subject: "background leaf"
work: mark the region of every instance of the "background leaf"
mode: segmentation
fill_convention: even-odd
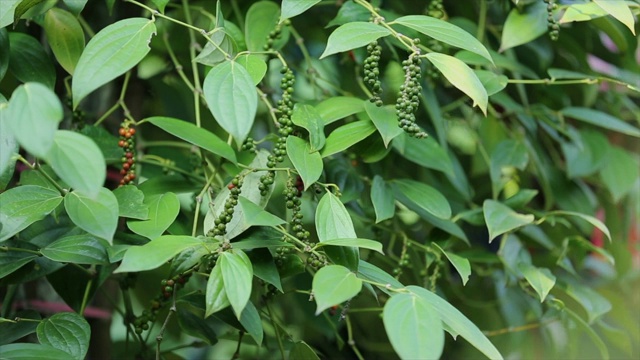
[[[58,349],[52,347],[48,345],[29,343],[14,343],[12,344],[4,345],[0,346],[0,354],[1,354],[8,359],[25,360],[31,360],[35,358],[54,360],[69,360],[70,354]]]
[[[608,160],[600,172],[600,177],[610,192],[615,202],[619,202],[623,197],[634,189],[640,176],[640,169],[637,162],[629,153],[622,149],[617,147],[612,147]]]
[[[324,146],[326,139],[324,132],[324,123],[318,111],[313,106],[302,104],[295,104],[291,117],[291,121],[296,125],[305,128],[309,133],[309,142],[311,145],[311,149],[315,151],[319,150]]]
[[[523,262],[518,264],[518,268],[522,273],[526,279],[540,297],[540,301],[543,302],[548,294],[555,284],[556,278],[548,269],[544,268],[538,268],[530,264],[529,264]]]
[[[393,180],[392,186],[406,197],[406,200],[411,201],[421,208],[439,218],[448,219],[451,217],[451,209],[449,204],[445,197],[436,189],[423,183],[407,179]]]
[[[35,82],[45,85],[48,89],[53,89],[56,81],[56,76],[55,69],[51,60],[41,44],[34,37],[18,32],[9,32],[10,47],[9,60],[9,71],[19,80],[24,83]]]
[[[634,127],[611,115],[600,111],[582,107],[570,107],[562,109],[561,113],[566,117],[569,117],[586,123],[622,133],[628,135],[636,137],[640,137],[640,129]]]
[[[125,217],[146,220],[148,217],[149,209],[148,205],[144,203],[144,196],[143,192],[133,185],[125,185],[112,190],[118,202],[119,209],[118,213],[120,217]]]
[[[633,15],[629,7],[625,1],[598,0],[594,0],[594,4],[595,3],[604,10],[622,23],[635,35],[635,20]]]
[[[379,107],[370,102],[365,102],[364,108],[382,137],[385,147],[387,147],[392,140],[403,132],[401,128],[398,125],[397,117],[393,108],[389,106]]]
[[[440,247],[437,243],[433,243],[434,246],[440,250],[454,267],[460,276],[464,287],[467,283],[471,274],[471,269],[469,260],[465,258],[450,252],[446,251]]]
[[[208,278],[206,290],[206,309],[205,318],[229,306],[230,304],[226,292],[223,279],[220,262],[216,262]]]
[[[314,5],[320,2],[320,0],[283,0],[281,5],[282,11],[280,19],[280,22],[298,15],[303,13]]]
[[[500,52],[504,51],[510,48],[525,44],[535,39],[543,34],[547,31],[547,11],[545,2],[535,2],[524,7],[524,11],[518,8],[513,8],[510,12],[505,22],[502,34]]]
[[[395,213],[395,201],[392,187],[385,182],[379,175],[375,175],[371,187],[371,200],[373,204],[376,215],[376,223],[392,218]]]
[[[345,150],[364,139],[376,131],[375,127],[371,121],[357,121],[342,126],[336,129],[327,137],[325,145],[321,152],[323,158]]]
[[[88,234],[66,236],[59,239],[39,250],[42,255],[52,260],[60,262],[80,264],[99,265],[109,264],[109,258],[107,252],[108,243],[103,240]]]
[[[483,204],[483,211],[485,220],[489,233],[489,242],[493,241],[496,237],[505,233],[529,224],[533,222],[534,218],[534,215],[528,214],[526,215],[517,213],[507,206],[493,200],[485,200]]]
[[[115,273],[136,272],[151,270],[159,267],[186,249],[203,246],[202,240],[189,236],[164,235],[141,246],[133,246],[128,249],[123,257],[121,265],[114,271]]]

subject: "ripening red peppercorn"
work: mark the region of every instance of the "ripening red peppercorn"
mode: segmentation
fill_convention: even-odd
[[[132,135],[134,135],[136,132],[135,128],[130,128],[129,130],[129,134]]]
[[[122,127],[119,130],[119,135],[121,136],[125,136],[126,132],[126,129]]]

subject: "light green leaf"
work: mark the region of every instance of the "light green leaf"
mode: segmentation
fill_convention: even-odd
[[[7,29],[0,27],[0,80],[4,79],[9,66],[10,58],[10,50],[9,35]],[[1,103],[6,101],[3,96],[0,102]]]
[[[148,219],[149,209],[148,205],[144,204],[144,196],[143,192],[133,185],[126,185],[116,188],[113,192],[118,202],[119,210],[119,216],[144,220]]]
[[[623,197],[634,189],[640,176],[640,168],[637,162],[631,154],[621,148],[616,147],[612,147],[608,159],[606,163],[600,172],[600,177],[612,196],[615,202],[619,202]]]
[[[380,242],[368,239],[354,238],[342,238],[338,239],[334,239],[326,240],[322,242],[317,244],[316,248],[320,248],[326,246],[345,246],[363,248],[373,250],[380,253],[380,254],[384,254],[382,245]]]
[[[18,87],[13,93],[7,109],[2,112],[7,116],[2,122],[9,128],[13,136],[24,149],[35,156],[44,158],[54,145],[54,135],[63,116],[63,109],[61,104],[54,92],[40,83],[28,83]]]
[[[411,293],[399,293],[391,297],[384,306],[383,313],[383,323],[390,342],[394,349],[401,359],[439,359],[444,347],[444,332],[439,314],[433,308],[426,299]]]
[[[587,21],[607,15],[607,12],[597,4],[594,2],[589,2],[585,3],[574,3],[568,6],[565,11],[559,22],[561,24],[572,22]]]
[[[565,292],[581,305],[587,313],[589,324],[593,324],[594,321],[602,316],[612,310],[612,305],[607,298],[601,295],[596,291],[589,287],[584,285],[573,283],[575,284],[567,284],[565,287]]]
[[[255,341],[258,346],[262,344],[264,333],[261,320],[260,315],[254,304],[250,301],[248,301],[239,319],[240,322],[245,329],[249,334]]]
[[[483,211],[485,220],[489,233],[489,242],[493,241],[498,236],[521,227],[530,224],[535,220],[534,215],[530,214],[525,215],[517,213],[507,206],[493,200],[485,200],[483,204]]]
[[[68,7],[71,12],[76,15],[80,14],[81,12],[84,8],[86,4],[89,0],[62,0],[64,4]]]
[[[488,96],[493,95],[503,90],[507,86],[508,82],[508,78],[503,75],[497,74],[493,72],[485,70],[474,70],[476,75],[486,90]]]
[[[93,235],[97,236],[106,240],[111,244],[118,224],[118,205],[116,197],[112,192],[105,188],[100,188],[97,196],[92,197],[78,190],[73,191],[67,194],[64,199],[65,210],[74,224]]]
[[[50,346],[63,351],[70,355],[71,359],[84,359],[89,347],[89,342],[91,335],[91,329],[87,321],[82,316],[72,312],[56,313],[40,322],[36,330],[38,338],[41,344]]]
[[[286,147],[288,156],[303,181],[305,191],[319,179],[322,174],[323,168],[322,158],[319,152],[313,151],[311,145],[306,141],[295,136],[288,136],[286,142]]]
[[[453,166],[450,158],[446,151],[442,148],[434,138],[430,137],[419,139],[411,137],[403,133],[394,139],[392,143],[393,148],[404,157],[410,161],[421,166],[443,172],[448,175],[454,176]]]
[[[393,188],[401,193],[409,200],[424,210],[437,217],[443,219],[449,219],[451,216],[451,208],[446,198],[436,189],[423,183],[407,179],[402,179],[398,180],[394,180],[392,184]]]
[[[16,7],[20,4],[22,0],[5,0],[0,2],[0,28],[3,28],[13,23],[14,19],[13,20]]]
[[[31,360],[36,359],[59,360],[69,360],[70,354],[47,345],[31,343],[15,343],[11,344],[0,346],[0,354],[2,354],[3,358],[15,360]]]
[[[180,204],[177,196],[174,193],[169,192],[144,198],[144,202],[148,207],[148,220],[131,220],[126,223],[129,229],[135,233],[144,236],[151,240],[155,239],[162,235],[167,228],[172,224],[178,215],[180,208]]]
[[[206,76],[203,87],[204,96],[213,115],[222,128],[234,137],[238,145],[242,144],[247,137],[252,127],[257,109],[258,98],[253,79],[244,67],[232,61],[228,61],[213,68]]]
[[[248,50],[253,52],[258,51],[264,51],[267,44],[267,34],[274,30],[280,19],[280,9],[277,3],[270,1],[259,1],[252,4],[246,14],[245,25],[245,39]],[[288,39],[286,27],[282,31],[282,38],[275,42],[274,47],[275,49],[279,48],[278,43],[282,43]]]
[[[247,224],[251,226],[276,226],[287,222],[284,220],[266,211],[261,207],[257,205],[250,200],[242,196],[239,196],[239,203],[242,208],[244,217]]]
[[[72,83],[73,103],[74,109],[78,106],[79,102],[96,89],[107,83],[128,71],[137,64],[146,56],[150,49],[149,45],[151,38],[156,32],[155,22],[146,18],[128,18],[116,22],[99,31],[89,42],[80,57],[75,69]]]
[[[321,152],[323,158],[337,153],[347,149],[353,145],[361,141],[376,131],[374,124],[370,121],[356,121],[351,123],[341,126],[333,131],[331,133],[326,140],[325,145]]]
[[[229,301],[237,318],[239,319],[249,300],[251,294],[253,273],[253,269],[250,260],[243,251],[238,250],[233,252],[225,252],[221,253],[218,259],[220,263],[222,276],[225,286],[225,290]]]
[[[86,136],[78,133],[66,130],[57,130],[54,136],[54,143],[49,153],[45,155],[45,160],[49,163],[57,175],[66,183],[74,189],[81,191],[90,197],[95,197],[98,192],[102,189],[106,176],[106,163],[103,155],[96,143]]]
[[[422,33],[434,39],[452,46],[467,50],[483,57],[493,63],[493,61],[489,53],[482,43],[469,33],[461,28],[446,21],[432,17],[421,15],[411,15],[398,18],[393,21],[394,24],[400,24]]]
[[[379,107],[370,102],[365,102],[364,107],[368,115],[382,137],[385,147],[387,147],[392,140],[403,132],[401,128],[398,125],[397,117],[392,106]]]
[[[360,292],[362,288],[362,280],[356,277],[355,273],[345,267],[338,265],[329,265],[320,269],[313,277],[312,288],[313,294],[317,304],[316,315],[320,314],[321,312],[330,307],[341,303],[352,298]]]
[[[609,231],[606,225],[601,221],[595,217],[580,213],[571,211],[554,211],[549,213],[549,215],[554,214],[552,215],[556,215],[573,216],[578,217],[588,222],[597,228],[605,234],[611,242],[611,236]]]
[[[303,341],[297,341],[293,346],[290,351],[289,356],[289,360],[320,360],[320,359],[313,349],[309,345]]]
[[[463,92],[473,100],[473,105],[479,107],[486,116],[488,97],[486,90],[472,69],[463,62],[452,56],[439,53],[428,53],[425,56],[445,77],[451,84]]]
[[[63,199],[59,192],[43,187],[32,185],[22,185],[24,186],[15,187],[0,194],[0,223],[2,226],[0,229],[0,242],[8,239],[37,221],[42,219],[57,207],[61,203]]]
[[[522,273],[527,281],[533,288],[539,296],[542,303],[550,291],[555,286],[556,278],[547,268],[538,268],[530,264],[524,262],[518,263],[518,268]]]
[[[165,8],[167,4],[168,4],[170,0],[152,0],[153,3],[157,6],[161,13],[165,14]]]
[[[464,287],[467,283],[471,274],[471,269],[469,260],[465,258],[455,254],[448,252],[441,248],[438,244],[434,242],[433,245],[440,250],[454,267],[460,276]]]
[[[346,51],[365,46],[370,43],[382,37],[389,35],[391,32],[387,29],[379,25],[374,24],[370,22],[350,22],[339,27],[331,33],[327,41],[326,49],[320,57],[322,59],[333,54]]]
[[[562,311],[567,314],[577,324],[579,328],[586,332],[589,337],[600,353],[600,359],[610,359],[608,350],[607,346],[600,337],[594,330],[593,327],[588,324],[577,314],[568,308],[564,307]]]
[[[622,23],[635,35],[635,20],[631,10],[624,0],[593,0],[597,5]]]
[[[107,252],[108,243],[101,239],[88,234],[66,236],[59,239],[48,245],[40,250],[43,256],[54,261],[60,262],[80,264],[99,265],[109,264],[109,258]]]
[[[561,144],[562,151],[565,157],[566,169],[568,177],[571,178],[586,177],[594,173],[612,161],[614,157],[610,156],[611,147],[607,138],[604,134],[598,131],[586,129],[578,132],[569,132],[574,134],[572,142],[565,142]]]
[[[322,242],[333,239],[352,238],[357,238],[351,217],[339,198],[328,191],[319,201],[315,216],[315,223],[319,241]],[[329,247],[325,248],[325,252],[332,261],[337,264],[346,266],[350,269],[357,270],[359,255],[357,247]]]
[[[587,108],[577,107],[569,107],[561,110],[563,116],[575,119],[589,124],[618,132],[635,137],[640,137],[640,129],[637,128],[615,117],[603,112]]]
[[[53,53],[60,64],[69,74],[73,75],[77,63],[85,46],[84,32],[77,18],[72,14],[62,9],[54,7],[46,12],[44,19],[44,29],[50,46]]]
[[[365,101],[359,98],[351,97],[339,96],[337,97],[330,97],[315,106],[317,112],[322,119],[325,126],[336,121],[357,113],[364,111],[364,105]]]
[[[525,7],[523,12],[517,8],[513,8],[510,12],[505,22],[502,34],[500,52],[529,42],[546,33],[548,28],[547,19],[547,12],[546,5],[543,1],[538,1]]]
[[[265,75],[267,71],[267,64],[260,56],[256,55],[247,54],[238,56],[235,61],[239,64],[243,66],[247,71],[253,80],[254,84],[256,86],[261,82]]]
[[[31,36],[20,32],[9,32],[10,47],[9,60],[9,71],[19,80],[24,83],[33,82],[41,83],[53,91],[56,80],[56,75],[54,66],[48,54],[38,40]],[[5,1],[0,1],[1,4]]]
[[[226,292],[223,279],[220,262],[218,261],[215,265],[210,274],[207,283],[205,299],[205,305],[206,309],[205,313],[205,317],[209,317],[210,315],[223,309],[230,305]]]
[[[210,41],[206,41],[204,46],[194,61],[201,64],[213,67],[223,62],[227,61],[227,56],[234,56],[234,51],[233,42],[222,27],[217,27],[209,37]]]
[[[313,106],[302,104],[295,104],[291,118],[292,122],[296,125],[306,129],[309,133],[309,141],[311,145],[311,149],[316,151],[321,149],[325,144],[324,123],[318,111]]]
[[[127,249],[122,260],[121,264],[113,273],[136,272],[151,270],[159,267],[183,251],[192,248],[203,246],[202,240],[189,236],[164,235],[153,240],[141,246],[132,246]]]
[[[320,0],[283,0],[281,5],[282,13],[280,18],[280,22],[298,15],[301,14],[316,4],[320,2]]]
[[[376,223],[379,223],[394,216],[395,210],[395,201],[392,187],[385,182],[383,178],[378,175],[375,175],[372,182],[371,193],[370,194],[376,216]]]
[[[490,163],[490,175],[492,183],[492,193],[495,198],[510,179],[510,177],[504,179],[502,175],[503,168],[508,167],[514,167],[521,170],[524,170],[528,162],[529,158],[526,147],[522,142],[511,139],[506,139],[497,144],[491,154]]]
[[[169,133],[177,137],[212,153],[225,158],[234,163],[237,161],[235,152],[227,143],[214,134],[205,129],[200,128],[193,124],[179,119],[164,117],[151,117],[144,120],[149,122]]]

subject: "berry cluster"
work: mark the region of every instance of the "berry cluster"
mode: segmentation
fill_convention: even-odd
[[[379,68],[379,62],[381,54],[381,47],[377,42],[373,42],[367,45],[367,51],[368,55],[364,62],[364,82],[367,87],[372,93],[373,95],[370,101],[379,107],[383,105],[383,103],[380,97],[382,91],[382,87],[379,78],[380,71]]]
[[[443,2],[443,0],[432,0],[429,5],[427,9],[427,15],[435,18],[442,19],[446,18],[446,13],[444,9]]]
[[[288,19],[283,22],[282,23],[278,22],[273,30],[269,33],[267,39],[267,43],[262,47],[266,51],[270,51],[274,50],[273,47],[274,42],[280,38],[281,38],[282,32],[282,25],[289,25],[290,21]]]
[[[420,58],[413,53],[408,59],[401,62],[405,71],[405,80],[400,89],[395,107],[399,122],[399,126],[409,135],[418,138],[425,138],[427,135],[416,123],[415,113],[419,105],[419,96],[422,89],[420,83],[421,75]]]
[[[235,207],[238,203],[238,198],[241,192],[242,183],[243,181],[242,177],[238,174],[231,182],[227,187],[230,192],[230,194],[225,203],[223,211],[220,214],[214,221],[214,227],[210,231],[210,236],[222,236],[226,234],[226,226],[232,219],[235,209]]]
[[[241,150],[244,151],[257,152],[257,150],[256,143],[254,139],[250,137],[248,137],[243,143],[241,147]]]
[[[181,274],[179,274],[169,279],[163,279],[160,284],[161,292],[155,299],[151,300],[150,310],[144,310],[141,316],[137,317],[133,320],[134,330],[137,334],[141,334],[144,330],[148,330],[150,327],[149,323],[153,323],[156,319],[156,317],[161,308],[172,296],[176,287],[183,286],[192,275],[192,269]]]
[[[553,12],[557,7],[555,0],[543,0],[547,5],[548,18],[547,19],[548,23],[549,35],[552,41],[558,40],[559,34],[559,30],[560,28],[558,22],[553,15]]]
[[[120,138],[118,143],[119,147],[123,148],[124,154],[121,160],[122,162],[122,166],[120,173],[123,177],[120,182],[119,186],[123,186],[128,184],[136,178],[135,169],[135,160],[134,156],[135,152],[135,137],[136,129],[131,126],[130,122],[124,121],[119,129],[119,134]]]

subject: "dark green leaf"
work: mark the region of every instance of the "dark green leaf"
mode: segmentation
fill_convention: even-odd
[[[74,191],[66,195],[64,201],[65,209],[70,218],[76,225],[89,233],[106,240],[111,244],[118,224],[118,205],[116,197],[112,192],[105,188],[100,188],[97,197],[91,197],[79,191]]]
[[[283,292],[280,276],[277,268],[270,253],[267,249],[253,249],[248,255],[251,261],[254,275],[258,278],[276,287],[281,292]],[[234,249],[237,249],[236,243],[233,244]]]
[[[3,345],[11,343],[35,332],[38,324],[40,324],[36,321],[20,321],[15,323],[7,322],[0,322],[0,345]],[[31,310],[22,310],[15,313],[14,315],[22,319],[39,320],[42,318],[37,311]]]
[[[20,32],[9,32],[10,48],[9,59],[9,71],[19,80],[24,83],[31,82],[35,82],[43,84],[49,89],[53,89],[56,79],[55,69],[51,60],[40,42],[33,37]]]
[[[599,132],[589,130],[586,130],[575,133],[574,142],[570,142],[562,143],[562,149],[565,158],[567,170],[567,175],[571,178],[583,177],[591,175],[602,168],[606,163],[610,163],[615,157],[610,156],[611,147],[605,135]]]
[[[261,346],[264,334],[261,320],[260,315],[254,304],[250,301],[248,301],[242,312],[241,316],[239,317],[239,321],[252,338],[254,339],[258,346]]]
[[[483,204],[483,209],[485,220],[489,233],[489,242],[493,241],[498,236],[521,227],[530,224],[535,220],[534,215],[530,214],[521,214],[517,213],[507,206],[493,200],[485,200]]]
[[[109,260],[107,252],[108,243],[103,240],[87,234],[63,237],[40,250],[43,256],[55,261],[68,263],[96,265],[103,264],[109,264]]]
[[[226,295],[230,303],[237,318],[240,319],[243,312],[249,300],[251,293],[253,273],[253,269],[250,260],[243,251],[239,250],[232,252],[225,252],[221,253],[218,259],[220,263],[222,276],[225,286]]]
[[[346,51],[365,46],[381,37],[391,34],[389,30],[379,25],[374,24],[370,22],[352,22],[342,25],[332,32],[328,39],[326,48],[320,58],[321,59],[333,54]]]
[[[326,28],[333,26],[342,25],[346,23],[358,21],[367,21],[371,15],[367,9],[351,0],[347,0],[341,5],[335,18],[330,21],[327,25]]]
[[[20,251],[11,251],[4,253],[0,259],[0,278],[3,278],[17,270],[28,263],[32,260],[38,257],[38,255],[28,253]]]
[[[448,219],[451,217],[451,208],[446,198],[436,189],[423,183],[412,180],[405,179],[393,180],[393,188],[401,193],[408,199],[424,210],[439,218]]]
[[[339,265],[329,265],[322,268],[314,275],[312,285],[312,290],[317,304],[316,315],[320,314],[324,310],[334,305],[337,305],[345,301],[350,299],[359,293],[362,287],[362,280],[356,277],[355,273],[344,267]]]
[[[181,330],[185,332],[186,334],[197,337],[205,341],[209,345],[213,345],[217,343],[216,328],[218,324],[214,318],[203,319],[203,314],[197,314],[189,310],[188,306],[184,306],[185,302],[179,301],[176,308],[178,320]]]
[[[290,351],[289,356],[289,360],[321,360],[316,353],[308,344],[303,341],[297,341],[293,346]]]
[[[88,137],[95,142],[101,151],[107,164],[120,164],[123,153],[123,149],[118,146],[118,138],[107,131],[104,127],[89,125],[85,125],[80,131],[80,133]]]
[[[10,57],[10,49],[9,34],[5,28],[0,28],[0,82],[4,77],[8,69],[9,65]],[[3,14],[0,18],[0,20],[5,17]]]
[[[127,249],[121,264],[113,273],[133,272],[137,272],[149,270],[159,267],[181,252],[189,248],[193,248],[203,246],[202,240],[189,236],[182,236],[166,235],[157,238],[142,246],[133,246]]]
[[[492,189],[494,197],[496,197],[502,189],[506,183],[510,180],[510,176],[503,178],[503,169],[506,167],[514,167],[521,170],[524,170],[528,162],[529,158],[526,147],[522,142],[510,139],[506,139],[499,143],[494,149],[491,154],[490,165],[490,174],[492,182]]]
[[[386,183],[382,177],[375,175],[372,182],[371,191],[371,200],[373,204],[376,215],[376,223],[392,218],[395,212],[395,201],[392,187]]]
[[[31,360],[36,359],[59,360],[69,360],[70,354],[58,349],[52,347],[48,345],[29,343],[14,343],[0,346],[0,352],[3,358],[15,360]]]
[[[85,45],[84,32],[77,18],[72,14],[59,8],[55,7],[46,12],[44,19],[44,29],[50,46],[53,53],[60,64],[69,74],[73,75],[74,71]]]
[[[319,179],[322,174],[323,168],[322,158],[319,152],[313,150],[311,145],[306,141],[295,136],[287,136],[286,143],[287,153],[294,167],[302,179],[305,191]]]
[[[373,250],[378,252],[383,255],[382,245],[380,242],[368,239],[355,238],[340,238],[338,239],[334,239],[326,240],[322,242],[317,244],[316,248],[320,248],[326,246],[343,246],[363,248]]]
[[[571,211],[554,211],[548,214],[551,215],[558,215],[571,216],[578,217],[588,222],[597,228],[605,234],[611,242],[611,236],[609,230],[605,224],[601,221],[595,217],[580,213]]]
[[[640,137],[640,129],[637,128],[609,114],[596,110],[580,107],[569,107],[563,109],[561,111],[564,116],[578,120],[589,124],[618,132],[635,137]]]
[[[309,141],[311,145],[311,149],[315,151],[320,150],[325,144],[326,138],[324,132],[324,122],[316,108],[309,105],[299,104],[295,104],[291,118],[292,122],[296,125],[306,129],[309,133]]]
[[[119,210],[119,216],[143,220],[148,219],[149,211],[148,205],[144,203],[144,193],[135,186],[133,185],[125,185],[117,188],[113,192],[118,202]]]
[[[13,188],[0,194],[0,222],[3,226],[0,230],[0,241],[5,241],[17,233],[23,230],[35,222],[42,219],[57,207],[63,200],[59,192],[39,186],[31,185],[25,185]]]
[[[341,126],[336,129],[330,134],[326,140],[325,146],[321,152],[322,157],[327,157],[347,149],[353,145],[361,141],[376,131],[376,128],[371,121],[358,121]]]
[[[41,344],[50,346],[63,351],[70,355],[74,359],[84,359],[89,347],[89,342],[91,331],[89,324],[83,317],[75,313],[68,312],[56,314],[42,321],[37,328],[37,336]]]
[[[156,195],[145,197],[144,204],[148,206],[148,220],[131,220],[127,222],[127,226],[135,233],[146,237],[152,240],[161,236],[164,232],[175,220],[180,210],[180,204],[177,197],[174,193],[168,192],[161,195]]]
[[[276,26],[279,21],[280,15],[280,8],[276,3],[269,1],[259,1],[252,4],[246,14],[245,39],[248,51],[264,51],[264,47],[267,43],[267,36]],[[277,46],[273,47],[277,49]]]
[[[403,133],[394,139],[392,143],[393,148],[404,157],[410,161],[421,166],[443,172],[454,177],[454,172],[452,163],[446,151],[440,146],[436,140],[431,137],[420,139],[413,138]]]

